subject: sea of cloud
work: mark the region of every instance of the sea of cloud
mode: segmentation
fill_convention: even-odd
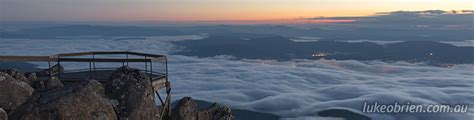
[[[219,56],[207,58],[199,58],[191,56],[169,55],[169,71],[173,89],[173,101],[185,96],[190,96],[197,99],[227,104],[233,107],[275,114],[287,119],[315,119],[318,111],[333,108],[342,108],[360,112],[364,101],[372,102],[377,101],[381,103],[408,102],[415,104],[466,104],[470,105],[469,113],[424,113],[364,114],[375,119],[394,120],[398,119],[405,120],[430,119],[436,120],[455,119],[474,119],[474,65],[456,65],[450,68],[443,68],[426,65],[421,63],[417,64],[400,62],[390,63],[375,61],[362,61],[346,60],[342,61],[328,60],[296,60],[283,62],[267,60],[236,60],[230,56]],[[100,50],[125,50],[158,54],[168,54],[177,49],[169,42],[173,41],[202,38],[202,36],[179,36],[173,37],[169,36],[137,40],[123,40],[119,41],[109,40],[97,40],[93,39],[69,40],[58,39],[54,40],[0,39],[0,55],[47,55],[61,53]]]
[[[454,46],[463,47],[474,47],[474,40],[465,40],[463,41],[439,41],[440,43],[444,43],[449,44]],[[388,41],[372,40],[341,40],[340,42],[358,43],[363,42],[370,42],[375,43],[380,45],[384,45],[388,44],[404,42],[405,41]],[[303,41],[304,42],[310,42],[312,41],[307,41],[299,40],[301,41],[297,41],[299,42]]]
[[[450,44],[456,46],[461,46],[474,47],[474,40],[466,40],[462,41],[441,41],[439,42]]]

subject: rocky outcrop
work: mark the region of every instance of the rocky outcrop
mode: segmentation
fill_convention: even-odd
[[[172,120],[233,120],[234,118],[231,113],[231,109],[229,107],[221,105],[215,104],[215,103],[208,108],[203,109],[199,109],[197,104],[193,99],[189,97],[185,97],[178,102],[175,108],[172,112]]]
[[[184,97],[178,102],[176,107],[172,110],[172,119],[175,120],[197,120],[198,112],[198,106],[197,104],[192,98],[188,97]]]
[[[0,120],[8,120],[8,116],[7,113],[2,109],[4,108],[0,108]]]
[[[38,72],[24,74],[14,69],[3,69],[8,73],[0,72],[0,109],[0,120],[8,119],[19,120],[42,119],[73,119],[102,120],[127,119],[136,120],[145,119],[149,120],[160,119],[161,115],[169,114],[167,112],[164,114],[160,112],[160,108],[155,105],[152,83],[148,75],[140,70],[127,67],[121,67],[112,73],[104,88],[101,83],[95,80],[90,80],[79,83],[64,86],[59,79],[53,77],[47,80],[40,80],[36,75]],[[213,104],[209,107],[200,109],[194,100],[188,97],[184,97],[178,104],[176,108],[172,110],[172,115],[170,119],[167,115],[165,119],[182,120],[234,120],[229,107]],[[50,69],[57,69],[60,73],[62,69],[60,65]]]
[[[62,82],[57,78],[56,77],[52,77],[47,80],[36,80],[31,82],[31,86],[36,89],[38,90],[49,89],[60,87],[64,86]]]
[[[44,80],[44,85],[46,89],[57,88],[55,87],[60,87],[64,86],[62,82],[57,78],[55,77],[53,77],[49,79],[45,81]]]
[[[198,119],[201,120],[233,120],[233,117],[231,113],[231,109],[227,106],[221,105],[214,103],[212,106],[206,109],[200,110],[198,113]]]
[[[20,119],[20,120],[41,119],[73,119],[96,120],[113,120],[117,119],[113,108],[104,97],[104,89],[102,85],[97,81],[93,80],[88,80],[78,85],[69,87],[58,87],[53,89],[43,90],[36,91],[26,102],[10,115],[10,118],[15,120]]]
[[[13,79],[27,83],[32,87],[35,89],[45,89],[59,87],[63,86],[62,82],[58,79],[54,77],[51,78],[47,80],[38,80],[38,78],[35,72],[27,73],[23,73],[15,69],[10,68],[8,69],[4,69],[0,70],[0,72],[6,73],[6,74],[10,75]],[[63,69],[62,66],[58,65],[54,65],[51,69],[55,70],[57,73],[59,69],[60,71]],[[44,73],[39,72],[42,74],[50,74],[42,72]],[[48,70],[43,70],[45,71],[49,71],[49,69]]]
[[[46,88],[44,84],[44,81],[36,80],[37,81],[32,81],[30,85],[32,85],[30,86],[37,90],[41,90]]]
[[[160,115],[159,110],[154,103],[154,92],[151,83],[150,79],[148,75],[136,69],[124,66],[114,71],[106,85],[106,93],[109,98],[115,100],[119,103],[114,106],[117,114],[120,119],[158,119]]]
[[[6,73],[0,72],[0,107],[7,111],[8,112],[15,109],[26,101],[31,96],[34,91],[35,90],[31,87],[25,82],[14,78],[8,74]],[[20,76],[18,75],[14,72],[16,76],[16,77]]]
[[[32,72],[34,73],[25,73],[25,76],[28,81],[30,81],[30,83],[31,85],[31,81],[36,81],[38,79],[36,73]]]
[[[0,70],[0,72],[1,72],[5,73],[9,75],[16,80],[22,81],[28,83],[29,83],[29,82],[25,76],[24,73],[21,72],[15,69],[9,68],[8,69],[4,69]]]

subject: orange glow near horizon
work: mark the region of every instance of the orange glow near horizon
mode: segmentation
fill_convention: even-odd
[[[261,0],[257,1],[253,0],[205,0],[199,1],[183,0],[194,4],[184,4],[177,2],[175,2],[180,4],[171,4],[170,7],[176,10],[163,9],[155,10],[160,11],[164,10],[166,12],[157,12],[160,13],[169,13],[162,16],[157,16],[151,12],[148,16],[148,20],[167,20],[190,21],[201,20],[216,21],[247,20],[273,20],[305,18],[322,17],[361,16],[367,16],[374,15],[378,12],[388,12],[401,10],[410,11],[433,10],[443,10],[447,11],[454,10],[473,10],[474,1],[470,0],[458,0],[454,1],[450,0]],[[176,3],[174,2],[166,2],[169,3]]]
[[[473,10],[474,0],[79,0],[43,0],[39,1],[31,0],[2,0],[1,8],[5,8],[0,11],[0,21],[26,21],[30,20],[45,21],[198,21],[202,20],[206,21],[247,20],[286,20],[300,18],[348,16],[364,16],[373,15],[378,12],[386,12],[402,10],[410,11],[429,10]]]
[[[273,20],[222,20],[204,21],[195,21],[197,22],[206,23],[210,23],[229,24],[250,25],[253,24],[295,24],[293,25],[302,24],[320,24],[339,23],[344,23],[353,22],[356,20],[329,20],[325,19],[319,20],[313,20],[295,19],[275,19]]]

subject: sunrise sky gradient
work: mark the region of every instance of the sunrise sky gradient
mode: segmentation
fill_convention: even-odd
[[[210,20],[263,20],[286,19],[304,18],[324,16],[326,17],[343,16],[362,16],[373,15],[377,12],[385,12],[401,10],[466,10],[470,10],[474,9],[474,0],[0,0],[0,15],[1,21],[187,21]]]

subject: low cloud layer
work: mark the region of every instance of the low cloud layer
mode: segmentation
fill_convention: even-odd
[[[364,101],[372,102],[377,101],[382,103],[407,102],[422,104],[473,104],[474,90],[470,89],[474,86],[473,65],[462,65],[451,68],[443,68],[428,66],[421,64],[395,63],[387,63],[375,61],[364,62],[356,61],[320,61],[286,62],[250,61],[231,61],[224,57],[218,57],[199,59],[193,57],[173,56],[177,61],[171,62],[171,74],[175,89],[174,93],[175,97],[190,96],[200,99],[222,102],[240,108],[273,113],[288,118],[298,118],[302,116],[314,116],[318,111],[335,107],[342,107],[360,111]],[[473,112],[468,114],[367,114],[373,118],[396,119],[465,119],[473,117]]]
[[[470,113],[406,114],[365,114],[375,119],[393,120],[398,119],[408,120],[425,119],[441,120],[448,119],[468,119],[474,117],[474,88],[474,65],[457,65],[451,68],[444,68],[429,66],[422,64],[400,63],[388,63],[376,61],[367,61],[363,62],[350,60],[342,61],[323,60],[317,61],[299,60],[284,62],[257,60],[233,60],[228,56],[219,56],[208,58],[199,58],[187,56],[171,55],[169,67],[173,90],[173,101],[185,96],[190,96],[197,99],[227,104],[233,107],[276,114],[286,119],[315,119],[317,111],[333,108],[344,108],[360,112],[364,101],[372,102],[377,101],[383,103],[404,102],[408,101],[412,103],[423,104],[469,104],[471,108],[469,109]],[[60,53],[99,50],[126,50],[159,54],[166,54],[176,49],[168,41],[173,41],[193,38],[158,37],[153,39],[116,41],[108,40],[82,40],[78,41],[66,40],[20,40],[0,39],[0,55],[30,55],[39,54],[46,55]]]

